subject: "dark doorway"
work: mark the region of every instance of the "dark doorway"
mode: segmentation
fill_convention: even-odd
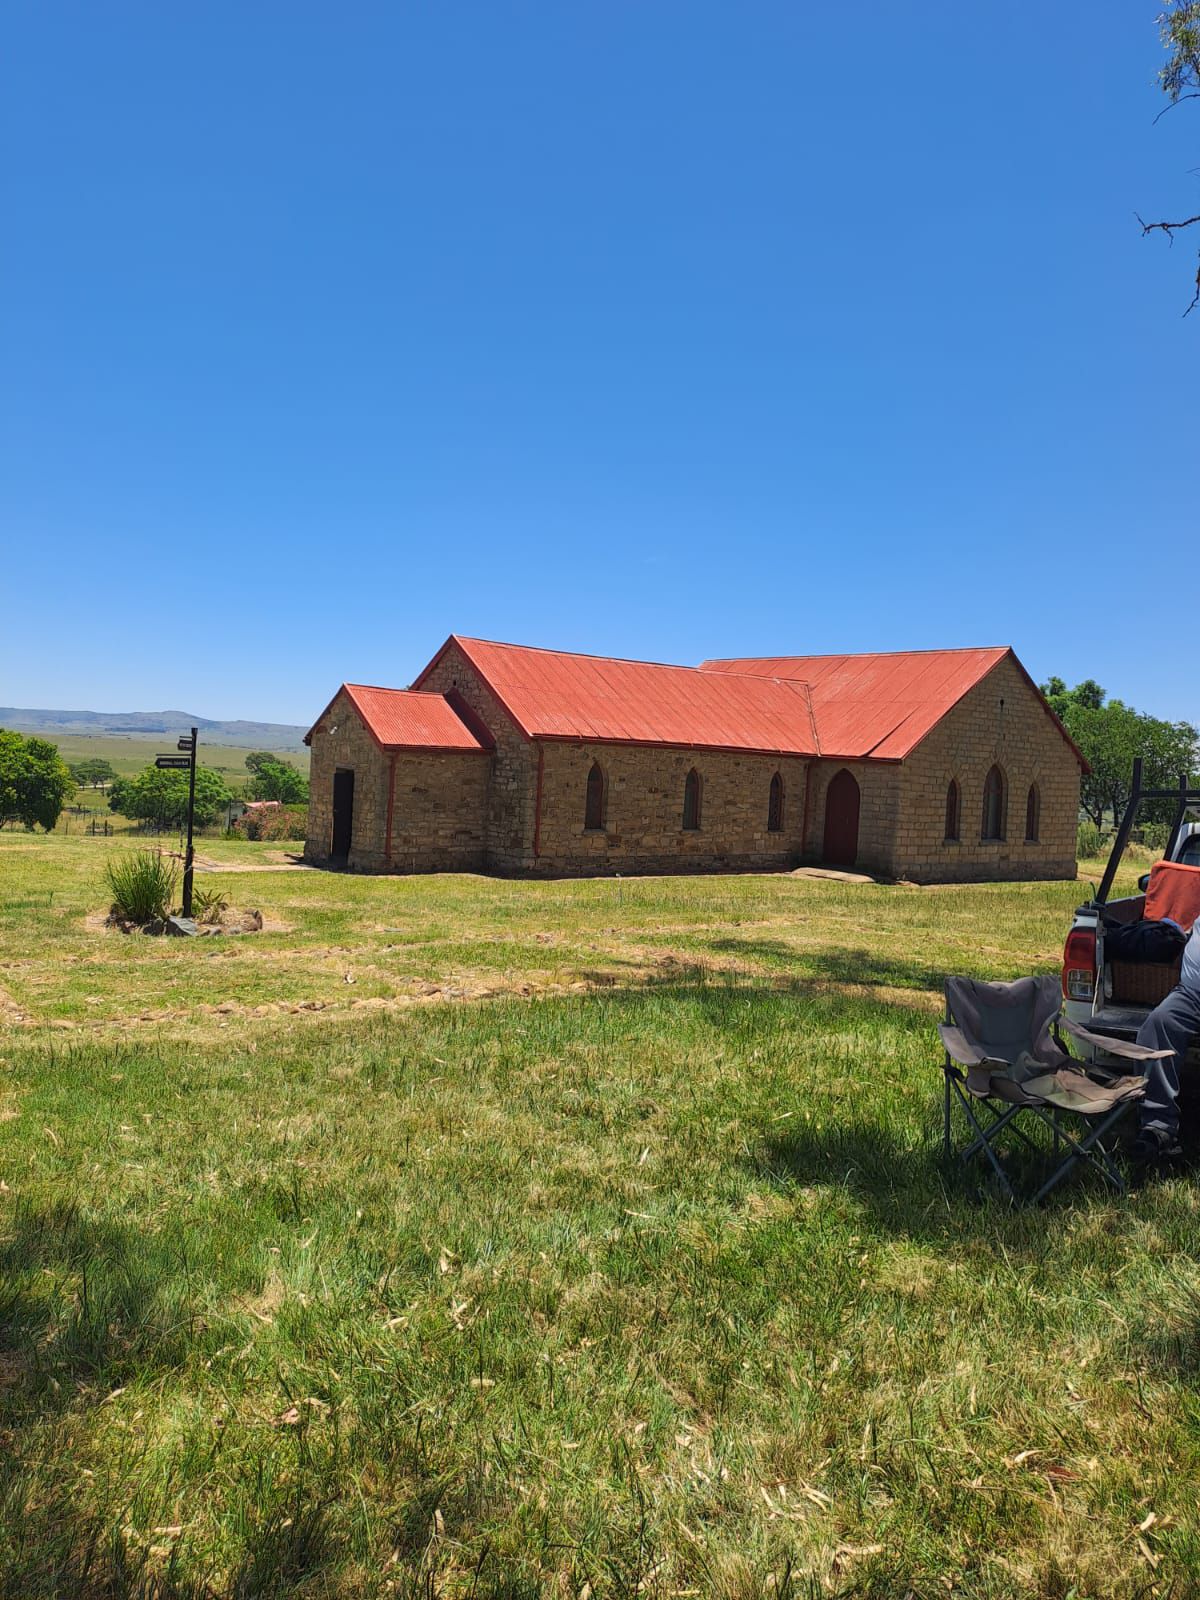
[[[353,770],[337,769],[334,774],[333,787],[333,816],[331,856],[345,863],[349,855],[352,839],[354,783]]]
[[[848,770],[842,768],[831,781],[826,793],[823,855],[825,862],[836,865],[852,866],[857,859],[860,809],[860,792],[858,783]]]

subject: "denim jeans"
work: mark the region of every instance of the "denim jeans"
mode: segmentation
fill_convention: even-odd
[[[1141,1109],[1141,1127],[1173,1136],[1177,1133],[1179,1121],[1178,1103],[1180,1066],[1192,1040],[1200,1034],[1200,991],[1179,985],[1149,1015],[1138,1032],[1137,1044],[1156,1049],[1169,1049],[1173,1054],[1145,1062],[1146,1090]]]

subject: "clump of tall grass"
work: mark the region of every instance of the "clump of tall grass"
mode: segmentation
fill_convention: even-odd
[[[1098,857],[1101,853],[1104,842],[1101,832],[1093,821],[1080,821],[1077,830],[1077,859],[1088,860]]]
[[[137,923],[145,923],[169,916],[177,880],[177,870],[172,860],[160,851],[143,850],[112,859],[106,864],[105,873],[107,885],[112,895],[112,915],[121,919]]]

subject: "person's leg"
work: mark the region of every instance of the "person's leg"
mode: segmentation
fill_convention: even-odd
[[[1155,1137],[1161,1145],[1173,1144],[1177,1138],[1179,1121],[1178,1102],[1180,1067],[1191,1041],[1200,1034],[1200,995],[1178,985],[1167,998],[1150,1013],[1137,1036],[1137,1043],[1150,1048],[1171,1050],[1172,1055],[1145,1062],[1146,1092],[1141,1105],[1141,1128]]]

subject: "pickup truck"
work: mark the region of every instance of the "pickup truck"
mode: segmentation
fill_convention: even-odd
[[[1185,820],[1189,811],[1200,807],[1200,790],[1188,788],[1184,778],[1176,791],[1143,791],[1139,763],[1135,764],[1133,794],[1115,839],[1104,877],[1093,899],[1078,908],[1064,946],[1062,977],[1065,1016],[1094,1033],[1126,1041],[1134,1039],[1147,1014],[1178,983],[1178,964],[1133,964],[1105,959],[1105,924],[1137,922],[1143,918],[1148,874],[1139,879],[1139,894],[1115,899],[1108,898],[1141,802],[1152,798],[1177,801],[1176,815],[1163,859],[1200,868],[1200,822]],[[1194,1043],[1188,1063],[1200,1065],[1200,1043]],[[1096,1051],[1095,1060],[1116,1066],[1121,1063]]]

